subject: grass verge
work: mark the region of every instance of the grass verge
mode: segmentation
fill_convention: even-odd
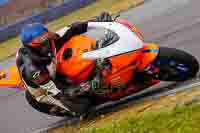
[[[98,14],[103,11],[108,11],[112,13],[115,13],[135,6],[144,2],[144,0],[96,0],[98,1],[94,3],[81,9],[74,12],[66,16],[61,17],[56,20],[49,23],[48,24],[49,29],[53,31],[57,30],[69,24],[78,20],[86,20]],[[19,36],[14,38],[10,39],[7,41],[0,43],[0,61],[7,59],[9,57],[13,57],[20,46]]]
[[[199,105],[194,105],[179,107],[175,108],[173,111],[169,112],[146,113],[141,117],[135,117],[131,114],[128,118],[119,120],[115,120],[111,122],[107,122],[99,127],[87,128],[80,130],[81,133],[199,133],[200,129],[199,123],[200,121],[200,105],[198,104]]]

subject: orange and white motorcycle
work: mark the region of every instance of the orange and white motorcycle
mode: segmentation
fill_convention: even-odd
[[[106,60],[109,66],[109,72],[102,71],[103,79],[103,87],[96,90],[91,90],[88,96],[98,101],[96,104],[91,106],[92,107],[104,104],[110,101],[115,102],[125,97],[138,92],[159,83],[161,81],[184,81],[195,77],[199,69],[199,64],[196,58],[190,54],[184,51],[173,48],[163,47],[153,43],[147,43],[143,41],[143,34],[132,24],[126,20],[118,19],[113,22],[89,22],[88,25],[91,28],[103,28],[112,32],[119,37],[112,43],[94,50],[96,44],[96,40],[88,35],[80,35],[72,37],[57,53],[57,57],[58,63],[57,68],[58,72],[70,78],[74,85],[78,85],[89,80],[96,66],[95,62],[99,60]],[[12,84],[23,86],[15,67],[12,67],[11,76],[13,76]],[[3,70],[0,79],[0,85],[9,85],[9,80],[5,78],[6,74]],[[44,105],[35,104],[33,99],[29,99],[30,94],[26,93],[29,103],[38,110],[40,110],[41,105],[44,109]],[[65,58],[64,53],[70,49],[72,49],[71,56],[70,58]],[[73,106],[79,106],[78,104]],[[49,112],[47,111],[42,111],[43,112]]]

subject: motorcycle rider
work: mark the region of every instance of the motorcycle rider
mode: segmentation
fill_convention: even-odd
[[[24,83],[26,88],[32,97],[33,96],[37,102],[43,103],[51,105],[55,105],[65,110],[65,111],[74,112],[65,102],[66,100],[64,95],[62,89],[58,87],[56,83],[59,80],[55,80],[56,70],[56,63],[57,61],[55,57],[56,53],[63,45],[66,42],[71,38],[76,35],[78,35],[87,31],[87,22],[78,22],[72,24],[68,30],[61,37],[57,34],[49,31],[45,26],[39,23],[35,23],[26,25],[23,29],[20,34],[22,45],[17,54],[16,62],[21,78]],[[98,16],[94,19],[89,21],[108,22],[113,21],[111,16],[109,13],[103,12]],[[103,44],[107,42],[108,40],[113,38],[112,35],[108,35],[108,36],[97,42]],[[95,83],[98,83],[98,79],[99,78],[95,77]],[[86,87],[81,85],[80,87]],[[91,87],[93,86],[88,86]]]

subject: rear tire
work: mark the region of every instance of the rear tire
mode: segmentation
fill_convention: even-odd
[[[194,78],[197,74],[199,70],[199,64],[196,58],[190,54],[184,51],[173,48],[164,47],[160,47],[160,50],[156,60],[152,63],[159,68],[160,68],[160,71],[158,75],[157,74],[157,79],[164,81],[183,81],[188,80]]]

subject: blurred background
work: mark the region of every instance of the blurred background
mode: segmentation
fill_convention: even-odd
[[[46,23],[56,19],[56,18],[67,15],[68,14],[75,10],[76,10],[93,2],[97,0],[0,0],[0,42],[4,41],[12,37],[14,37],[18,34],[22,27],[26,24],[35,22]]]
[[[26,16],[30,16],[36,13],[41,12],[48,9],[49,8],[55,7],[63,4],[72,0],[30,0],[0,0],[0,26],[1,26],[12,23],[17,22],[15,21],[21,18]]]

